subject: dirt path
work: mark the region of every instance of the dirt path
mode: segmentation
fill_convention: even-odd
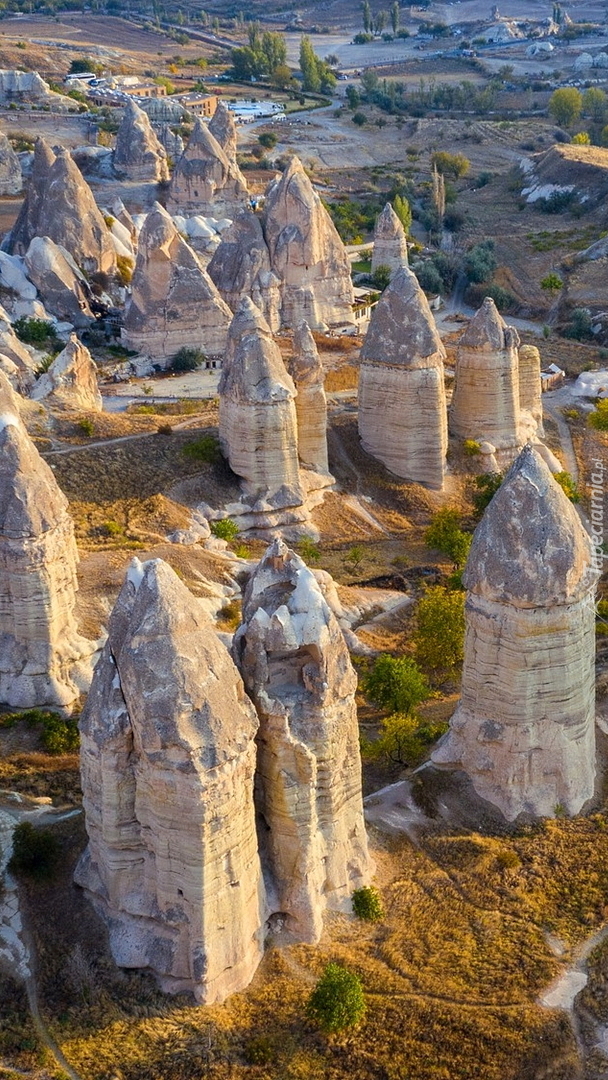
[[[157,431],[148,431],[119,437],[63,447],[54,447],[50,450],[44,451],[42,456],[46,458],[52,455],[64,455],[96,448],[103,448],[135,440],[157,435]],[[201,416],[191,417],[177,424],[171,424],[173,431],[183,430],[192,427],[200,426]]]

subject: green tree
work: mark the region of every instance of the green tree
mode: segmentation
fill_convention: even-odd
[[[457,569],[463,567],[466,561],[472,540],[471,534],[464,531],[460,528],[461,520],[459,513],[455,509],[443,508],[434,515],[430,526],[426,529],[424,538],[427,545],[449,556]]]
[[[443,722],[425,722],[415,715],[392,714],[382,720],[380,735],[376,741],[363,747],[364,753],[376,759],[380,758],[394,764],[413,767],[421,763],[428,752],[428,748],[447,729]]]
[[[428,699],[431,693],[430,687],[426,678],[416,663],[409,657],[394,658],[386,653],[376,659],[371,670],[363,681],[364,692],[377,706],[388,709],[392,713],[411,714],[417,705]]]
[[[258,137],[259,144],[266,149],[272,150],[277,145],[278,137],[274,132],[263,132]]]
[[[389,266],[385,265],[379,265],[374,271],[372,275],[372,283],[376,289],[382,292],[386,289],[390,282],[391,276],[391,270]]]
[[[571,474],[565,470],[554,474],[554,479],[560,486],[570,501],[574,503],[580,502],[580,494],[578,487]]]
[[[407,199],[398,193],[393,200],[393,208],[405,231],[406,235],[409,233],[413,219],[411,207]]]
[[[551,117],[561,126],[567,127],[573,123],[580,117],[583,105],[583,99],[579,90],[573,87],[563,87],[553,92],[549,101],[548,109]]]
[[[588,116],[596,123],[602,123],[606,115],[608,106],[608,98],[606,94],[602,89],[595,87],[590,87],[583,92],[582,99],[582,110],[584,115]]]
[[[572,139],[572,143],[576,145],[585,145],[587,146],[591,144],[591,139],[589,133],[584,131],[582,131],[575,134]]]
[[[603,147],[608,147],[608,124],[602,130],[600,137],[600,142]]]
[[[287,57],[287,51],[285,39],[282,34],[275,32],[264,32],[261,41],[260,49],[263,59],[265,70],[260,74],[271,73],[282,65],[286,65]]]
[[[463,154],[451,154],[445,151],[437,151],[431,155],[431,166],[435,168],[441,175],[446,176],[452,179],[457,179],[466,176],[470,168],[470,162]]]
[[[309,999],[307,1010],[309,1016],[318,1023],[319,1027],[326,1033],[336,1032],[356,1026],[364,1017],[366,1009],[362,985],[357,975],[338,964],[331,963],[326,966]]]
[[[563,286],[563,282],[559,275],[554,272],[553,271],[541,280],[540,284],[542,289],[548,291],[559,291]]]
[[[310,38],[302,35],[300,47],[300,56],[299,60],[302,77],[302,86],[305,91],[314,92],[319,92],[321,87],[321,75],[319,69],[319,62],[311,43]]]
[[[96,75],[100,75],[104,69],[99,62],[95,61],[88,57],[83,57],[72,60],[70,65],[69,74],[75,74],[92,73]]]
[[[384,10],[380,10],[376,15],[374,22],[374,26],[376,34],[381,34],[385,28],[387,21],[387,12]]]
[[[475,484],[476,490],[473,496],[473,504],[475,508],[477,517],[480,519],[487,506],[500,486],[504,477],[503,473],[499,472],[497,473],[487,473],[478,475],[475,479]]]
[[[362,920],[372,922],[377,922],[382,920],[385,914],[384,909],[379,891],[374,886],[363,886],[353,892],[352,899],[353,912]]]
[[[362,13],[363,27],[365,32],[368,33],[372,30],[372,17],[371,8],[368,0],[364,0],[362,7]]]
[[[608,431],[608,399],[604,399],[597,402],[595,410],[591,412],[588,418],[588,425],[596,430],[604,431]]]
[[[359,105],[361,100],[360,95],[357,89],[353,84],[349,84],[346,89],[346,96],[349,107],[354,111]]]
[[[365,113],[358,111],[353,115],[352,120],[357,126],[363,126],[367,121],[367,117]]]
[[[400,8],[398,0],[394,0],[394,2],[391,6],[390,11],[390,16],[392,29],[394,34],[398,33],[400,22]]]
[[[280,64],[273,70],[272,75],[273,80],[276,85],[281,88],[284,89],[292,83],[293,77],[291,69],[285,64]]]
[[[463,659],[464,637],[464,592],[449,590],[441,586],[435,586],[428,589],[417,609],[417,627],[414,637],[415,657],[421,668],[435,676],[450,676]]]
[[[57,839],[49,829],[37,828],[30,822],[25,821],[17,825],[13,833],[12,855],[8,865],[10,870],[18,873],[37,878],[51,877],[59,862],[60,850]]]

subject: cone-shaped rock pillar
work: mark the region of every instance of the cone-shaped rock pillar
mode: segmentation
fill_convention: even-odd
[[[591,543],[577,513],[537,452],[528,445],[520,454],[488,508],[475,533],[463,579],[467,591],[465,652],[461,699],[446,735],[433,755],[434,763],[463,768],[479,795],[499,808],[509,821],[523,812],[537,816],[553,816],[560,808],[575,815],[593,794],[595,770],[595,715],[594,679],[595,627],[594,596],[597,574],[593,568]]]
[[[196,122],[190,139],[173,172],[168,194],[167,206],[171,213],[190,213],[219,218],[226,216],[232,217],[248,205],[249,197],[244,179],[236,164],[232,163],[200,117]]]
[[[264,238],[259,218],[250,211],[242,211],[224,235],[207,268],[209,275],[223,298],[235,313],[242,299],[249,297],[262,312],[272,332],[280,328],[280,281],[270,269],[270,257]]]
[[[327,401],[325,393],[323,372],[315,342],[307,323],[302,323],[294,332],[294,352],[289,364],[289,371],[297,391],[296,406],[298,437],[298,455],[303,465],[322,473],[328,473],[327,432]]]
[[[402,224],[391,204],[387,203],[377,219],[375,224],[371,268],[373,274],[381,265],[390,269],[391,275],[403,266],[408,266],[408,255],[406,235]]]
[[[113,158],[115,171],[133,181],[154,182],[169,180],[169,172],[166,152],[157,137],[146,113],[131,99],[126,106],[117,135]]]
[[[543,438],[543,416],[542,397],[541,360],[539,351],[536,346],[526,344],[521,346],[518,351],[519,383],[519,402],[522,426],[526,426],[529,430],[529,437],[539,436]]]

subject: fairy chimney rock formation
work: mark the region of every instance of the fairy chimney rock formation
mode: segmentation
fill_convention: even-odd
[[[463,579],[467,591],[465,652],[461,699],[446,736],[432,756],[436,764],[463,768],[479,795],[499,808],[510,822],[523,812],[537,816],[553,816],[560,809],[576,815],[594,792],[595,762],[595,702],[594,679],[595,635],[594,593],[598,573],[593,569],[591,541],[576,511],[537,452],[529,445],[520,454],[488,508],[475,533]]]
[[[95,646],[79,636],[75,615],[78,555],[67,500],[59,488],[52,472],[30,439],[19,417],[18,400],[4,374],[0,372],[0,631],[2,647],[0,654],[0,701],[14,708],[52,707],[69,710],[90,681],[90,662]]]
[[[88,282],[66,249],[58,245],[47,236],[34,236],[25,255],[25,266],[28,276],[37,289],[47,311],[53,314],[61,321],[67,321],[77,328],[82,329],[89,327],[94,316],[90,305],[92,298]]]
[[[10,195],[17,194],[22,190],[23,182],[21,166],[20,160],[11,145],[5,133],[0,132],[0,195]]]
[[[539,351],[536,346],[526,344],[520,346],[518,352],[519,384],[519,402],[522,425],[526,425],[529,430],[529,437],[543,436],[543,416],[542,397],[541,360]]]
[[[268,188],[264,212],[264,233],[270,256],[271,268],[281,282],[281,324],[293,328],[305,321],[314,329],[354,323],[353,306],[354,299],[349,262],[344,246],[329,216],[298,159],[294,156],[280,178]]]
[[[261,959],[264,895],[255,827],[253,789],[258,721],[237,670],[203,606],[162,559],[141,564],[134,559],[110,619],[108,639],[97,667],[81,722],[81,774],[89,845],[74,874],[108,925],[112,953],[118,966],[150,969],[166,992],[192,991],[200,1003],[215,1003],[248,985]]]
[[[248,296],[262,312],[271,330],[278,331],[280,324],[280,280],[271,272],[269,255],[259,218],[249,210],[244,210],[234,221],[229,229],[223,234],[222,239],[206,269],[223,298],[235,313],[242,299]]]
[[[159,141],[145,112],[131,99],[124,110],[123,115],[117,135],[115,148],[113,154],[113,165],[117,173],[133,181],[154,182],[165,181],[169,179],[166,151]]]
[[[248,205],[248,193],[245,181],[236,164],[232,164],[226,154],[201,119],[197,118],[191,137],[173,172],[168,194],[167,206],[171,213],[193,213],[220,219],[226,216],[231,217]]]
[[[263,865],[268,867],[268,893],[270,910],[287,916],[286,929],[301,941],[319,941],[325,908],[349,910],[353,890],[368,882],[370,867],[363,816],[360,759],[355,695],[357,680],[339,624],[325,601],[315,577],[298,556],[277,540],[271,545],[249,581],[244,598],[243,623],[234,640],[234,653],[248,692],[256,706],[260,718],[256,795]]]
[[[387,202],[384,208],[377,218],[375,224],[371,266],[372,274],[381,266],[388,268],[392,274],[401,267],[408,266],[408,253],[406,236],[404,228],[392,205]]]
[[[327,448],[327,402],[325,393],[323,372],[315,342],[307,323],[303,323],[295,330],[293,342],[294,352],[289,364],[289,372],[296,388],[296,407],[298,438],[298,455],[302,464],[318,472],[325,473],[329,472]]]
[[[80,343],[76,335],[72,334],[66,346],[53,361],[47,372],[40,376],[30,395],[33,400],[41,401],[73,410],[102,411],[102,397],[98,387],[96,366],[87,348]]]
[[[521,448],[522,442],[518,356],[519,337],[515,329],[506,325],[491,298],[486,298],[457,343],[455,384],[450,413],[450,430],[461,439],[486,440],[495,445],[500,467],[511,463]]]
[[[131,295],[125,313],[121,339],[127,347],[161,361],[169,359],[183,347],[200,349],[207,355],[220,355],[225,347],[232,314],[190,246],[183,240],[167,212],[157,203],[147,217],[139,237],[137,258],[131,285]]]
[[[233,167],[237,167],[237,129],[231,112],[223,102],[219,101],[208,126],[209,131],[223,151]]]
[[[33,236],[46,236],[67,250],[79,268],[89,273],[113,273],[116,268],[116,257],[110,234],[103,217],[95,202],[92,192],[67,150],[60,148],[55,155],[40,139],[37,144],[33,170],[25,200],[16,224],[11,234],[9,244],[12,253],[25,255]]]
[[[363,447],[397,476],[438,489],[443,485],[447,447],[447,420],[443,362],[446,354],[426,298],[414,274],[402,266],[394,275],[375,308],[360,355],[359,406],[359,432]]]
[[[263,515],[303,504],[304,497],[300,484],[297,447],[297,427],[294,384],[285,367],[281,354],[263,317],[250,300],[243,300],[230,333],[227,361],[219,384],[220,406],[219,430],[223,450],[233,471],[241,478],[243,491],[253,510]]]

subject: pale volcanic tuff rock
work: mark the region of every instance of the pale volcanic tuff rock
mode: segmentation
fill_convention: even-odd
[[[398,216],[390,203],[386,203],[385,207],[376,219],[372,254],[371,269],[373,274],[381,266],[386,267],[393,273],[403,266],[408,266],[408,253],[406,236],[404,228]]]
[[[575,510],[535,450],[528,445],[520,454],[488,508],[475,533],[463,579],[467,591],[465,655],[460,703],[451,721],[449,731],[432,756],[436,764],[463,768],[480,796],[497,806],[509,821],[524,812],[539,816],[553,816],[560,805],[569,814],[577,813],[594,792],[595,756],[594,661],[595,649],[594,596],[597,574],[592,568],[592,543]]]
[[[438,489],[443,485],[447,447],[447,420],[443,362],[446,354],[426,298],[415,276],[409,269],[402,267],[396,272],[375,308],[361,352],[359,388],[359,432],[363,447],[397,476]]]
[[[189,212],[216,218],[232,217],[241,209],[247,206],[249,197],[245,181],[238,167],[232,164],[227,156],[201,119],[197,118],[191,137],[173,172],[168,194],[167,207],[171,213]]]
[[[37,365],[31,353],[16,335],[8,315],[0,304],[0,354],[15,366],[15,372],[9,376],[11,384],[19,392],[26,392],[33,386],[35,379],[35,369]],[[4,372],[8,374],[8,369]]]
[[[90,663],[95,645],[79,636],[75,616],[78,555],[67,500],[59,488],[50,468],[40,456],[19,418],[17,398],[4,374],[0,374],[0,701],[16,708],[47,706],[69,709],[90,681]]]
[[[72,334],[66,346],[53,361],[47,372],[40,376],[30,395],[31,399],[74,410],[102,411],[102,397],[98,387],[96,366],[87,348],[80,343],[76,335]]]
[[[287,916],[286,927],[297,939],[309,942],[320,940],[325,908],[350,910],[352,891],[367,882],[370,871],[362,804],[361,769],[355,696],[357,681],[340,626],[325,600],[313,573],[280,541],[274,542],[249,580],[244,598],[243,625],[235,635],[234,654],[260,718],[256,793],[262,861],[268,872],[268,900],[271,911]]]
[[[184,142],[180,135],[175,133],[172,129],[170,123],[160,123],[155,125],[155,130],[159,141],[164,148],[168,157],[174,163],[180,158],[184,150]]]
[[[131,99],[125,108],[116,139],[116,143],[113,154],[113,163],[115,171],[133,181],[154,182],[167,181],[169,177],[166,152],[157,137],[146,113]]]
[[[293,346],[294,350],[293,355],[288,364],[289,372],[296,388],[296,408],[298,439],[298,455],[302,464],[322,473],[329,473],[327,446],[327,401],[325,393],[323,372],[315,342],[307,323],[302,323],[294,332]]]
[[[294,384],[285,367],[281,354],[263,317],[250,300],[244,300],[237,313],[229,339],[227,358],[219,384],[220,408],[219,428],[221,444],[232,470],[241,478],[243,493],[253,513],[260,515],[260,526],[271,522],[276,511],[303,506],[304,494],[300,484],[297,445],[297,426]]]
[[[456,375],[449,422],[452,433],[462,439],[487,440],[496,447],[497,461],[501,467],[512,462],[522,445],[518,356],[519,337],[515,329],[506,325],[491,298],[486,298],[458,341],[456,349]]]
[[[183,240],[167,212],[157,203],[147,217],[139,237],[137,258],[131,285],[131,296],[125,311],[122,337],[126,346],[159,360],[167,360],[183,347],[197,348],[210,355],[221,354],[225,348],[232,314],[190,246]]]
[[[47,236],[34,236],[25,255],[25,265],[28,275],[40,294],[46,309],[60,320],[69,322],[77,328],[82,329],[89,327],[94,316],[90,305],[92,298],[90,288],[86,279],[67,250],[56,243]]]
[[[244,210],[234,221],[223,237],[206,269],[222,296],[235,313],[242,299],[248,296],[262,312],[271,330],[276,333],[280,325],[281,283],[270,267],[270,256],[264,238],[259,218],[249,210]]]
[[[529,437],[543,436],[543,416],[541,370],[541,360],[539,351],[536,346],[526,344],[519,347],[518,354],[519,386],[519,403],[521,424],[529,429]]]
[[[232,166],[237,168],[237,129],[231,112],[223,102],[219,101],[208,126],[209,131],[224,152]]]
[[[294,328],[305,320],[312,329],[354,323],[352,304],[354,299],[349,262],[344,246],[329,216],[298,159],[294,156],[280,178],[268,187],[264,211],[264,233],[270,256],[271,269],[281,281],[281,325]]]
[[[24,202],[8,243],[10,253],[25,255],[33,236],[47,236],[57,244],[66,249],[79,267],[89,273],[101,272],[111,274],[116,270],[116,257],[107,226],[88,185],[67,151],[60,147],[55,154],[41,139],[37,141],[33,170]]]
[[[108,640],[97,667],[81,722],[81,774],[89,845],[74,874],[108,925],[111,951],[119,967],[149,968],[166,992],[192,991],[200,1003],[218,1002],[249,984],[262,956],[262,929],[265,917],[264,894],[255,827],[253,789],[258,721],[237,670],[203,606],[162,559],[141,564],[134,559],[110,619]]]
[[[17,194],[22,190],[23,182],[21,166],[19,158],[13,149],[5,133],[0,132],[0,195],[8,195]]]

